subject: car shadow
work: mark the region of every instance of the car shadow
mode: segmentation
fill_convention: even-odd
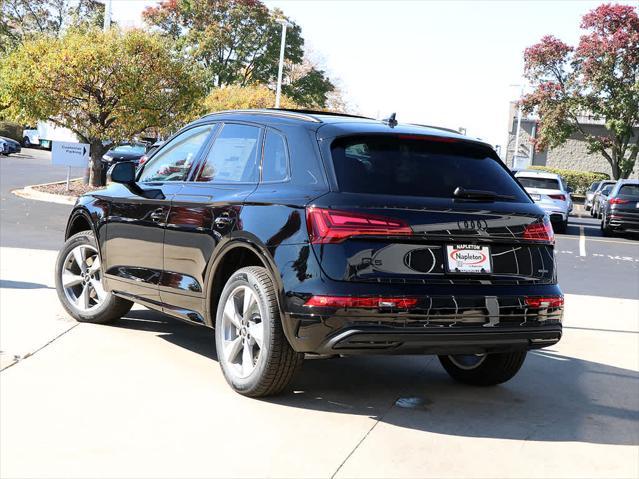
[[[0,288],[21,289],[55,289],[55,288],[39,283],[28,282],[20,281],[16,281],[0,279]]]
[[[554,350],[546,349],[530,352],[522,369],[517,376],[507,383],[495,387],[481,388],[462,385],[449,378],[434,356],[362,356],[306,360],[301,373],[294,378],[288,391],[278,396],[261,400],[269,403],[312,411],[364,415],[395,426],[440,434],[501,439],[548,441],[573,441],[600,444],[639,445],[639,372],[563,355]],[[217,362],[212,330],[187,324],[149,310],[135,310],[118,323],[118,327],[156,332],[163,339]]]

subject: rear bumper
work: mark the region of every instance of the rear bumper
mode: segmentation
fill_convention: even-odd
[[[626,214],[612,213],[607,217],[608,224],[611,228],[616,229],[621,229],[635,231],[639,231],[639,216],[636,214]]]
[[[349,328],[329,338],[315,351],[322,354],[472,354],[504,352],[535,349],[555,344],[561,339],[562,331],[561,323],[550,326],[534,328],[470,328],[453,331],[447,328],[425,332],[424,330],[389,331],[382,328]]]

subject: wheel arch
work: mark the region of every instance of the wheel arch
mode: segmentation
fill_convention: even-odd
[[[205,321],[208,326],[214,327],[217,307],[221,293],[229,277],[240,268],[247,266],[257,266],[264,267],[269,273],[278,292],[277,299],[281,317],[283,309],[282,304],[283,284],[272,256],[265,247],[247,238],[243,237],[230,240],[222,245],[218,245],[219,252],[212,259],[206,277],[206,308]]]
[[[95,227],[92,220],[90,213],[82,207],[74,209],[67,223],[65,234],[65,241],[69,239],[72,236],[82,231],[92,231],[96,235]]]

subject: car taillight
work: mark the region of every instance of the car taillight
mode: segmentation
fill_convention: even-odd
[[[525,227],[523,234],[523,238],[525,239],[537,241],[554,242],[554,232],[551,224],[548,218],[546,216],[543,221],[530,224]]]
[[[629,200],[627,200],[616,198],[612,198],[608,200],[609,204],[613,205],[616,204],[624,204],[629,203]]]
[[[566,196],[563,194],[552,194],[548,196],[551,198],[557,200],[565,201],[566,200]]]
[[[548,297],[526,297],[525,301],[528,306],[533,309],[550,308],[556,308],[564,306],[564,300],[563,296],[550,296]]]
[[[405,221],[375,215],[363,214],[329,209],[309,207],[306,214],[308,230],[311,243],[315,244],[338,243],[351,236],[374,235],[388,235],[395,236],[410,235],[414,232]]]
[[[365,308],[369,309],[384,308],[393,308],[408,309],[413,307],[418,303],[418,298],[392,297],[359,297],[337,296],[331,296],[317,295],[310,298],[304,305],[308,307],[347,308]]]
[[[143,165],[147,160],[148,159],[146,155],[144,155],[139,159],[138,166],[139,166]]]

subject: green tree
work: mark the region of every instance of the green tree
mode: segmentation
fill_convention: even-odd
[[[203,114],[218,111],[234,109],[253,109],[272,108],[275,101],[275,93],[264,85],[253,85],[244,87],[235,85],[213,89],[203,102],[203,110],[198,113]],[[299,108],[299,105],[285,95],[282,95],[280,104],[282,108]]]
[[[94,0],[0,0],[0,54],[5,53],[16,47],[26,40],[39,35],[59,36],[67,26],[101,26],[104,16],[104,4]]]
[[[245,86],[255,84],[264,84],[274,88],[278,71],[281,34],[281,27],[276,20],[285,18],[280,10],[270,11],[260,0],[165,0],[157,6],[147,8],[144,13],[145,21],[174,39],[182,52],[197,61],[208,71],[211,86],[218,87],[233,85]],[[333,86],[322,70],[311,69],[302,77],[288,80],[288,67],[285,72],[285,90],[299,105],[324,107],[326,96]],[[299,26],[294,24],[287,31],[285,57],[287,65],[301,65],[304,57],[304,43]]]
[[[639,125],[639,17],[635,8],[623,5],[604,4],[586,14],[582,20],[581,27],[586,30],[575,49],[550,35],[543,37],[539,43],[528,48],[524,53],[525,65],[525,74],[534,87],[534,91],[522,99],[526,112],[536,111],[540,116],[539,137],[535,147],[541,149],[561,145],[575,132],[580,133],[586,141],[590,152],[601,154],[609,162],[614,179],[627,178],[633,170],[639,151],[639,136],[635,133]],[[583,122],[584,117],[602,120],[605,126],[605,135],[594,135],[585,128]]]
[[[164,38],[137,30],[122,33],[117,28],[105,33],[97,30],[69,31],[60,38],[46,37],[25,42],[9,55],[0,67],[0,103],[8,104],[7,117],[29,125],[39,120],[47,120],[71,130],[83,141],[91,145],[91,184],[98,187],[101,177],[101,157],[106,149],[103,142],[129,139],[149,128],[156,127],[169,131],[184,122],[187,114],[204,95],[202,75],[198,69],[172,57]]]

